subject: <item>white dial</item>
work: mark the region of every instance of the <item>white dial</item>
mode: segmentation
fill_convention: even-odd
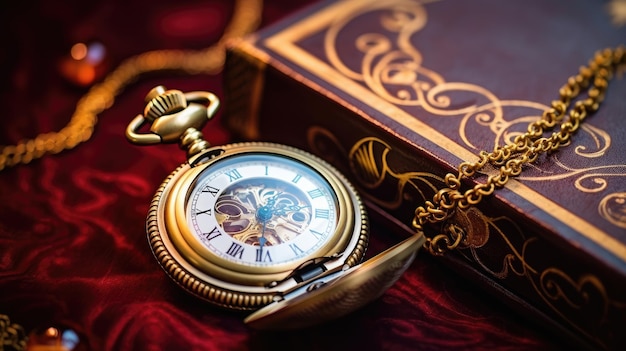
[[[329,183],[318,172],[302,163],[285,157],[262,153],[253,153],[225,158],[206,168],[197,179],[191,191],[186,205],[187,221],[193,234],[208,252],[230,262],[252,266],[272,266],[316,257],[317,252],[331,239],[337,227],[338,217],[337,197]]]
[[[280,144],[253,142],[211,147],[202,137],[201,129],[216,111],[219,101],[213,93],[199,91],[187,93],[158,86],[147,95],[148,102],[143,115],[136,116],[127,128],[127,136],[132,142],[143,145],[176,142],[187,151],[188,161],[181,165],[166,178],[156,192],[150,205],[146,222],[146,229],[153,254],[167,274],[187,291],[218,306],[238,310],[255,310],[281,300],[320,290],[325,279],[336,279],[363,260],[369,238],[367,214],[359,197],[348,180],[329,164],[307,152]],[[336,293],[323,299],[324,305],[336,310]],[[309,309],[309,303],[296,308],[288,308],[287,317]],[[150,124],[150,133],[138,132],[145,124]],[[313,306],[317,306],[319,299],[314,297]]]

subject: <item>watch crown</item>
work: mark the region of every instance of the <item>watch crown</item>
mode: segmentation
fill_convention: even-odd
[[[168,90],[163,86],[159,85],[151,90],[146,96],[145,100],[147,104],[144,110],[144,117],[151,122],[160,117],[180,111],[187,107],[187,101],[183,92],[176,90]]]

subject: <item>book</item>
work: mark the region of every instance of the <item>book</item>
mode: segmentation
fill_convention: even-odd
[[[350,0],[319,2],[249,37],[229,44],[225,72],[225,124],[239,139],[273,141],[305,149],[326,159],[353,180],[372,212],[394,230],[410,234],[415,209],[443,187],[446,173],[455,173],[462,161],[477,161],[479,152],[509,143],[558,98],[559,88],[601,49],[618,46],[626,39],[626,16],[623,1],[597,2],[578,0],[565,2],[525,1],[475,1]],[[616,72],[599,112],[588,118],[569,146],[542,156],[509,183],[467,210],[458,210],[450,220],[463,228],[468,236],[459,247],[439,259],[530,317],[591,348],[613,349],[626,343],[626,335],[620,330],[626,323],[626,124],[626,84],[623,67]],[[490,166],[464,184],[464,189],[470,189],[496,170]]]

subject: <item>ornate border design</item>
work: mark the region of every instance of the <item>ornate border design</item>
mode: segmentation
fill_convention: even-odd
[[[429,114],[444,119],[460,120],[459,139],[470,150],[479,151],[490,146],[484,141],[490,138],[492,147],[513,141],[531,121],[538,119],[548,106],[537,102],[522,100],[500,100],[496,94],[481,86],[463,82],[448,82],[439,74],[423,65],[423,55],[410,39],[427,25],[427,11],[421,2],[399,0],[376,3],[341,15],[334,19],[324,34],[324,48],[326,57],[332,67],[342,75],[364,86],[386,101],[399,107],[419,107]],[[594,193],[607,190],[610,178],[626,177],[626,164],[602,164],[594,166],[590,159],[600,159],[612,147],[609,132],[587,123],[581,130],[585,137],[578,135],[573,146],[576,158],[568,157],[561,161],[559,154],[554,154],[546,164],[557,165],[549,170],[537,166],[518,179],[529,182],[562,181],[567,178],[572,178],[572,189],[587,193]],[[358,65],[346,63],[354,60],[354,55],[345,58],[340,49],[345,43],[342,33],[349,30],[358,17],[369,16],[373,13],[378,17],[380,32],[368,32],[358,35],[354,40],[354,46],[363,54]],[[614,192],[597,199],[597,213],[609,223],[621,228],[626,228],[626,205],[619,193]],[[585,167],[575,167],[580,164],[593,165]],[[378,28],[373,25],[367,28]]]
[[[519,278],[525,279],[536,296],[564,321],[578,332],[584,334],[600,343],[606,338],[611,329],[613,314],[626,314],[626,301],[613,298],[605,283],[593,273],[568,274],[562,267],[537,263],[533,257],[536,253],[528,253],[545,245],[540,238],[528,234],[514,221],[505,216],[493,218],[485,215],[476,206],[464,211],[458,211],[450,221],[465,229],[467,236],[457,252],[488,275],[501,281]],[[329,131],[319,127],[311,127],[309,131],[309,143],[314,151],[338,155],[334,162],[340,161],[339,155],[348,155],[350,170],[360,187],[368,189],[376,188],[384,183],[387,189],[398,189],[391,200],[381,200],[364,192],[365,197],[388,210],[396,209],[402,204],[407,193],[417,191],[425,201],[443,181],[439,176],[426,172],[397,172],[387,158],[394,156],[392,146],[377,137],[364,137],[353,144],[349,152],[345,152],[339,138]],[[489,241],[491,248],[488,253],[480,249]],[[496,244],[501,250],[493,250]],[[394,183],[390,187],[390,179]]]

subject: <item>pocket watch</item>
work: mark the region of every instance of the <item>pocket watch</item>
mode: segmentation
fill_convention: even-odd
[[[342,316],[376,299],[397,280],[410,264],[424,241],[423,235],[415,235],[368,260],[364,259],[369,240],[369,225],[366,210],[360,198],[348,180],[329,164],[314,155],[288,146],[262,142],[239,143],[210,147],[200,131],[218,109],[219,99],[210,92],[183,92],[158,86],[148,93],[144,113],[136,116],[127,127],[126,136],[133,144],[146,145],[177,142],[187,153],[187,160],[166,178],[156,192],[149,208],[146,227],[150,247],[159,264],[177,284],[193,295],[223,308],[253,312],[244,321],[251,326],[260,329],[289,329],[309,326]]]

